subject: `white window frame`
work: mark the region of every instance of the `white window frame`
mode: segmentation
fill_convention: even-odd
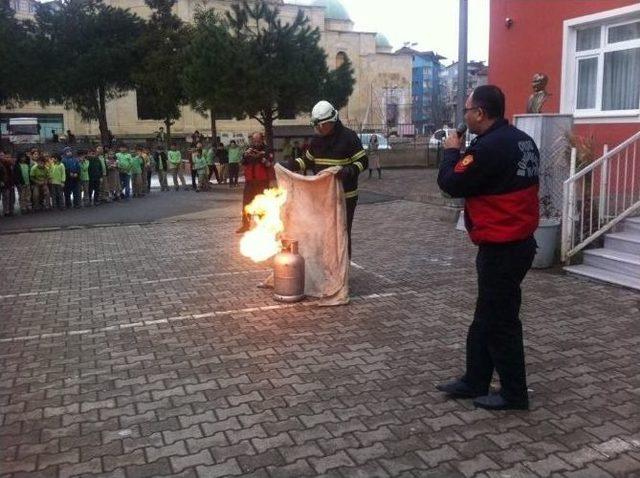
[[[606,52],[630,48],[640,47],[640,39],[630,40],[609,45],[606,41],[608,29],[620,25],[640,20],[640,3],[629,6],[565,20],[563,24],[563,45],[560,108],[561,113],[574,115],[577,123],[619,123],[640,122],[640,108],[631,110],[601,110],[602,98],[602,86],[604,71],[604,56]],[[598,57],[598,68],[596,92],[596,109],[586,110],[576,110],[577,97],[578,60],[594,56]],[[577,30],[597,26],[601,27],[601,42],[598,50],[576,52]]]

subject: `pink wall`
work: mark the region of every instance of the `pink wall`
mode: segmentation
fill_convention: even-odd
[[[543,112],[554,113],[559,112],[563,30],[563,20],[630,5],[637,4],[636,0],[491,0],[489,64],[489,82],[502,87],[507,99],[506,117],[512,118],[514,114],[525,113],[527,100],[531,92],[531,78],[535,72],[544,72],[550,77],[547,91],[551,94],[543,108]],[[606,143],[613,147],[640,130],[640,123],[628,123],[624,124],[582,124],[576,126],[576,132],[581,135],[594,135],[601,151],[602,145]],[[514,21],[510,29],[505,26],[505,18],[510,18]]]

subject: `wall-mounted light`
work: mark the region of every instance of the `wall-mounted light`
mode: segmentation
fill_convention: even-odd
[[[513,19],[509,17],[508,17],[506,18],[505,19],[505,25],[507,29],[510,29],[512,27],[513,23]]]

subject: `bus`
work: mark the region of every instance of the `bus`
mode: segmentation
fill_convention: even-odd
[[[40,135],[40,128],[37,118],[21,117],[16,118],[9,118],[8,129],[9,137],[9,141],[14,144],[37,143],[43,142]]]

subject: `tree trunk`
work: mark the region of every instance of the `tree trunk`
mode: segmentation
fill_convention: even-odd
[[[109,145],[109,133],[107,120],[106,115],[106,95],[104,86],[100,86],[98,90],[99,98],[99,104],[98,117],[100,136],[101,140],[101,144],[105,147]]]
[[[272,110],[262,111],[262,122],[264,127],[265,133],[265,142],[269,149],[273,151],[274,142],[273,131],[273,124],[274,120]]]
[[[165,118],[164,123],[166,128],[165,143],[166,151],[168,151],[171,144],[171,126],[173,123],[170,118]]]
[[[210,111],[211,129],[212,141],[212,145],[214,149],[217,147],[217,133],[216,118],[216,114],[215,112],[212,108]]]

